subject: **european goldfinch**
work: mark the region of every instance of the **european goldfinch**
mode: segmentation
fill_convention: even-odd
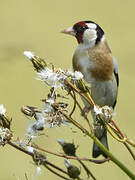
[[[84,76],[85,81],[91,85],[91,96],[96,104],[102,107],[106,105],[114,109],[114,108],[116,104],[118,87],[119,85],[118,66],[117,61],[113,55],[108,45],[104,32],[100,26],[94,22],[92,21],[81,21],[73,25],[73,27],[68,28],[62,31],[63,33],[68,34],[75,36],[78,42],[78,45],[74,53],[73,58],[73,67],[74,71],[81,71]],[[106,130],[103,126],[99,126],[95,125],[94,128],[94,133],[97,138],[101,141],[104,146],[108,149],[107,135],[107,131]],[[93,152],[92,154],[94,158],[98,157],[101,153],[104,157],[107,157],[105,153],[100,149],[96,143],[94,143],[93,148]],[[94,124],[96,124],[95,121],[96,121],[94,118]]]

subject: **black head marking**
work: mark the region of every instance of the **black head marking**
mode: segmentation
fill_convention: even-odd
[[[94,22],[89,20],[83,21],[86,23],[92,23],[98,25]]]
[[[100,41],[104,34],[104,32],[101,27],[97,24],[96,23],[97,27],[96,29],[97,33],[97,38],[95,43],[98,44],[99,40]]]

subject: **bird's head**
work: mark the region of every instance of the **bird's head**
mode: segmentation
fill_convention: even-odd
[[[98,44],[104,36],[104,32],[100,26],[94,22],[92,21],[81,21],[73,25],[73,27],[70,27],[61,31],[63,33],[75,36],[79,44],[82,43],[87,44],[91,44],[92,46]]]

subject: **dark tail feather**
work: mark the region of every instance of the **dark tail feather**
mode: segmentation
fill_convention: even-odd
[[[103,155],[106,159],[107,157],[107,155],[100,149],[98,145],[94,142],[93,147],[93,153],[92,154],[93,158],[95,158],[99,156],[99,155]],[[99,139],[104,146],[109,150],[107,139],[107,131],[105,130],[102,137]]]

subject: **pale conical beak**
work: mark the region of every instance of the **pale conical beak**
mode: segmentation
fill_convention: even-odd
[[[75,33],[73,28],[71,27],[68,28],[63,30],[62,29],[61,33],[67,34],[75,36]]]

